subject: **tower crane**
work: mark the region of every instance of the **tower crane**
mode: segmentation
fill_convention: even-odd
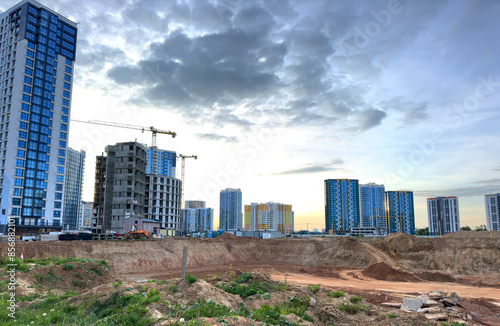
[[[140,130],[144,133],[144,131],[152,131],[152,140],[151,144],[152,154],[152,158],[151,173],[156,175],[158,153],[157,152],[156,142],[157,134],[167,134],[172,136],[172,138],[175,138],[176,134],[175,132],[167,131],[158,129],[152,126],[148,127],[126,124],[111,122],[102,121],[96,120],[85,121],[83,120],[71,119],[71,121],[100,125],[129,129]]]
[[[184,189],[185,171],[185,159],[188,158],[195,158],[193,159],[197,160],[197,155],[190,155],[188,156],[181,154],[180,153],[178,157],[181,158],[182,162],[181,163],[181,184],[182,182],[181,189],[181,208],[184,208]]]

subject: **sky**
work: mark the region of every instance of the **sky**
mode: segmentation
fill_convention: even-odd
[[[324,179],[357,178],[361,184],[372,182],[385,184],[386,190],[413,190],[415,195],[416,227],[428,227],[426,198],[438,196],[459,196],[461,226],[485,224],[484,194],[500,193],[500,43],[500,1],[438,0],[291,1],[219,0],[210,1],[118,0],[47,0],[41,3],[79,24],[71,119],[109,121],[174,131],[178,136],[158,135],[158,147],[199,158],[186,160],[185,200],[207,200],[207,206],[215,209],[214,227],[218,225],[219,191],[228,187],[242,189],[244,204],[273,201],[293,205],[296,229],[324,228]],[[135,140],[151,145],[151,133],[73,122],[70,131],[70,147],[87,152],[83,200],[93,201],[95,157],[103,152],[106,145]],[[18,0],[2,0],[0,11],[11,8]]]

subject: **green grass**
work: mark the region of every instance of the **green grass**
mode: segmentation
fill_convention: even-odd
[[[288,323],[283,316],[292,313],[305,320],[310,322],[314,322],[314,318],[306,313],[307,309],[307,304],[308,298],[300,299],[294,297],[290,297],[288,302],[272,307],[265,305],[258,308],[254,308],[252,312],[252,318],[253,320],[262,322],[266,324],[281,325],[287,325]]]
[[[271,291],[280,291],[284,289],[283,285],[278,283],[279,284],[269,283],[263,283],[253,280],[249,280],[247,284],[238,284],[234,281],[229,284],[223,283],[217,286],[219,288],[226,292],[233,294],[236,294],[243,298],[247,298],[254,295],[259,294],[263,294],[268,293]]]
[[[197,280],[196,276],[195,275],[187,274],[186,274],[184,278],[189,284],[192,284],[196,282]]]
[[[318,292],[320,288],[320,285],[318,284],[316,285],[309,285],[308,284],[307,289],[314,294]]]
[[[172,284],[170,287],[170,291],[173,293],[176,293],[178,291],[178,287],[176,285]]]
[[[391,318],[395,318],[398,316],[395,314],[391,313],[387,313],[387,316]]]
[[[330,298],[331,297],[337,298],[342,297],[344,296],[344,292],[340,291],[336,291],[334,292],[332,291],[327,294]]]
[[[362,300],[362,298],[357,296],[353,296],[350,298],[350,302],[355,304]]]
[[[102,302],[95,297],[85,301],[81,298],[75,302],[71,304],[64,300],[79,294],[72,291],[66,292],[63,296],[59,297],[50,294],[42,300],[34,303],[24,308],[16,310],[16,322],[8,316],[8,302],[2,297],[0,300],[0,325],[64,325],[131,325],[137,325],[144,326],[153,324],[153,320],[151,319],[145,306],[152,303],[161,301],[159,292],[151,289],[148,293],[128,295],[116,292]]]
[[[231,315],[231,309],[225,306],[216,303],[210,300],[209,301],[201,300],[197,300],[197,302],[186,311],[184,313],[182,316],[185,320],[189,320],[204,317],[212,318],[213,317],[222,317]]]
[[[234,283],[239,284],[247,283],[249,280],[253,279],[253,278],[252,274],[248,273],[244,273],[238,277],[234,280]]]
[[[339,310],[347,312],[350,314],[355,314],[360,311],[364,311],[365,309],[363,306],[356,304],[343,303],[338,306],[338,308]]]
[[[5,272],[7,273],[7,271],[13,268],[18,272],[20,271],[24,272],[28,272],[29,271],[29,267],[27,263],[23,260],[17,257],[13,257],[13,261],[10,260],[10,257],[3,257],[1,258],[0,259],[0,268],[5,268]],[[14,266],[7,266],[11,264],[16,265]]]

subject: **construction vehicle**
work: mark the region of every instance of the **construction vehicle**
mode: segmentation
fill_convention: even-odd
[[[144,231],[139,227],[141,226],[133,224],[132,227],[131,231],[128,232],[124,234],[123,238],[126,239],[145,239],[149,238],[149,236],[148,231]]]

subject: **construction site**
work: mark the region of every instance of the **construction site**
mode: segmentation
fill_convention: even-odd
[[[310,325],[500,325],[500,232],[472,232],[461,231],[438,238],[420,238],[404,234],[392,234],[383,238],[362,238],[260,239],[234,236],[226,233],[214,239],[173,238],[148,240],[20,242],[16,244],[16,254],[23,255],[25,267],[16,272],[16,291],[18,316],[45,315],[35,324],[40,325],[92,324],[105,325]],[[64,314],[66,310],[86,316],[84,321],[72,321]],[[181,278],[184,246],[187,248],[186,276]],[[14,324],[3,311],[0,317],[2,325]],[[134,297],[141,298],[137,312],[131,308]],[[53,300],[49,310],[42,313],[46,300]],[[1,250],[6,250],[7,243],[0,243]],[[9,276],[2,276],[3,285]],[[124,316],[138,320],[123,320]],[[73,304],[80,308],[67,308]]]

